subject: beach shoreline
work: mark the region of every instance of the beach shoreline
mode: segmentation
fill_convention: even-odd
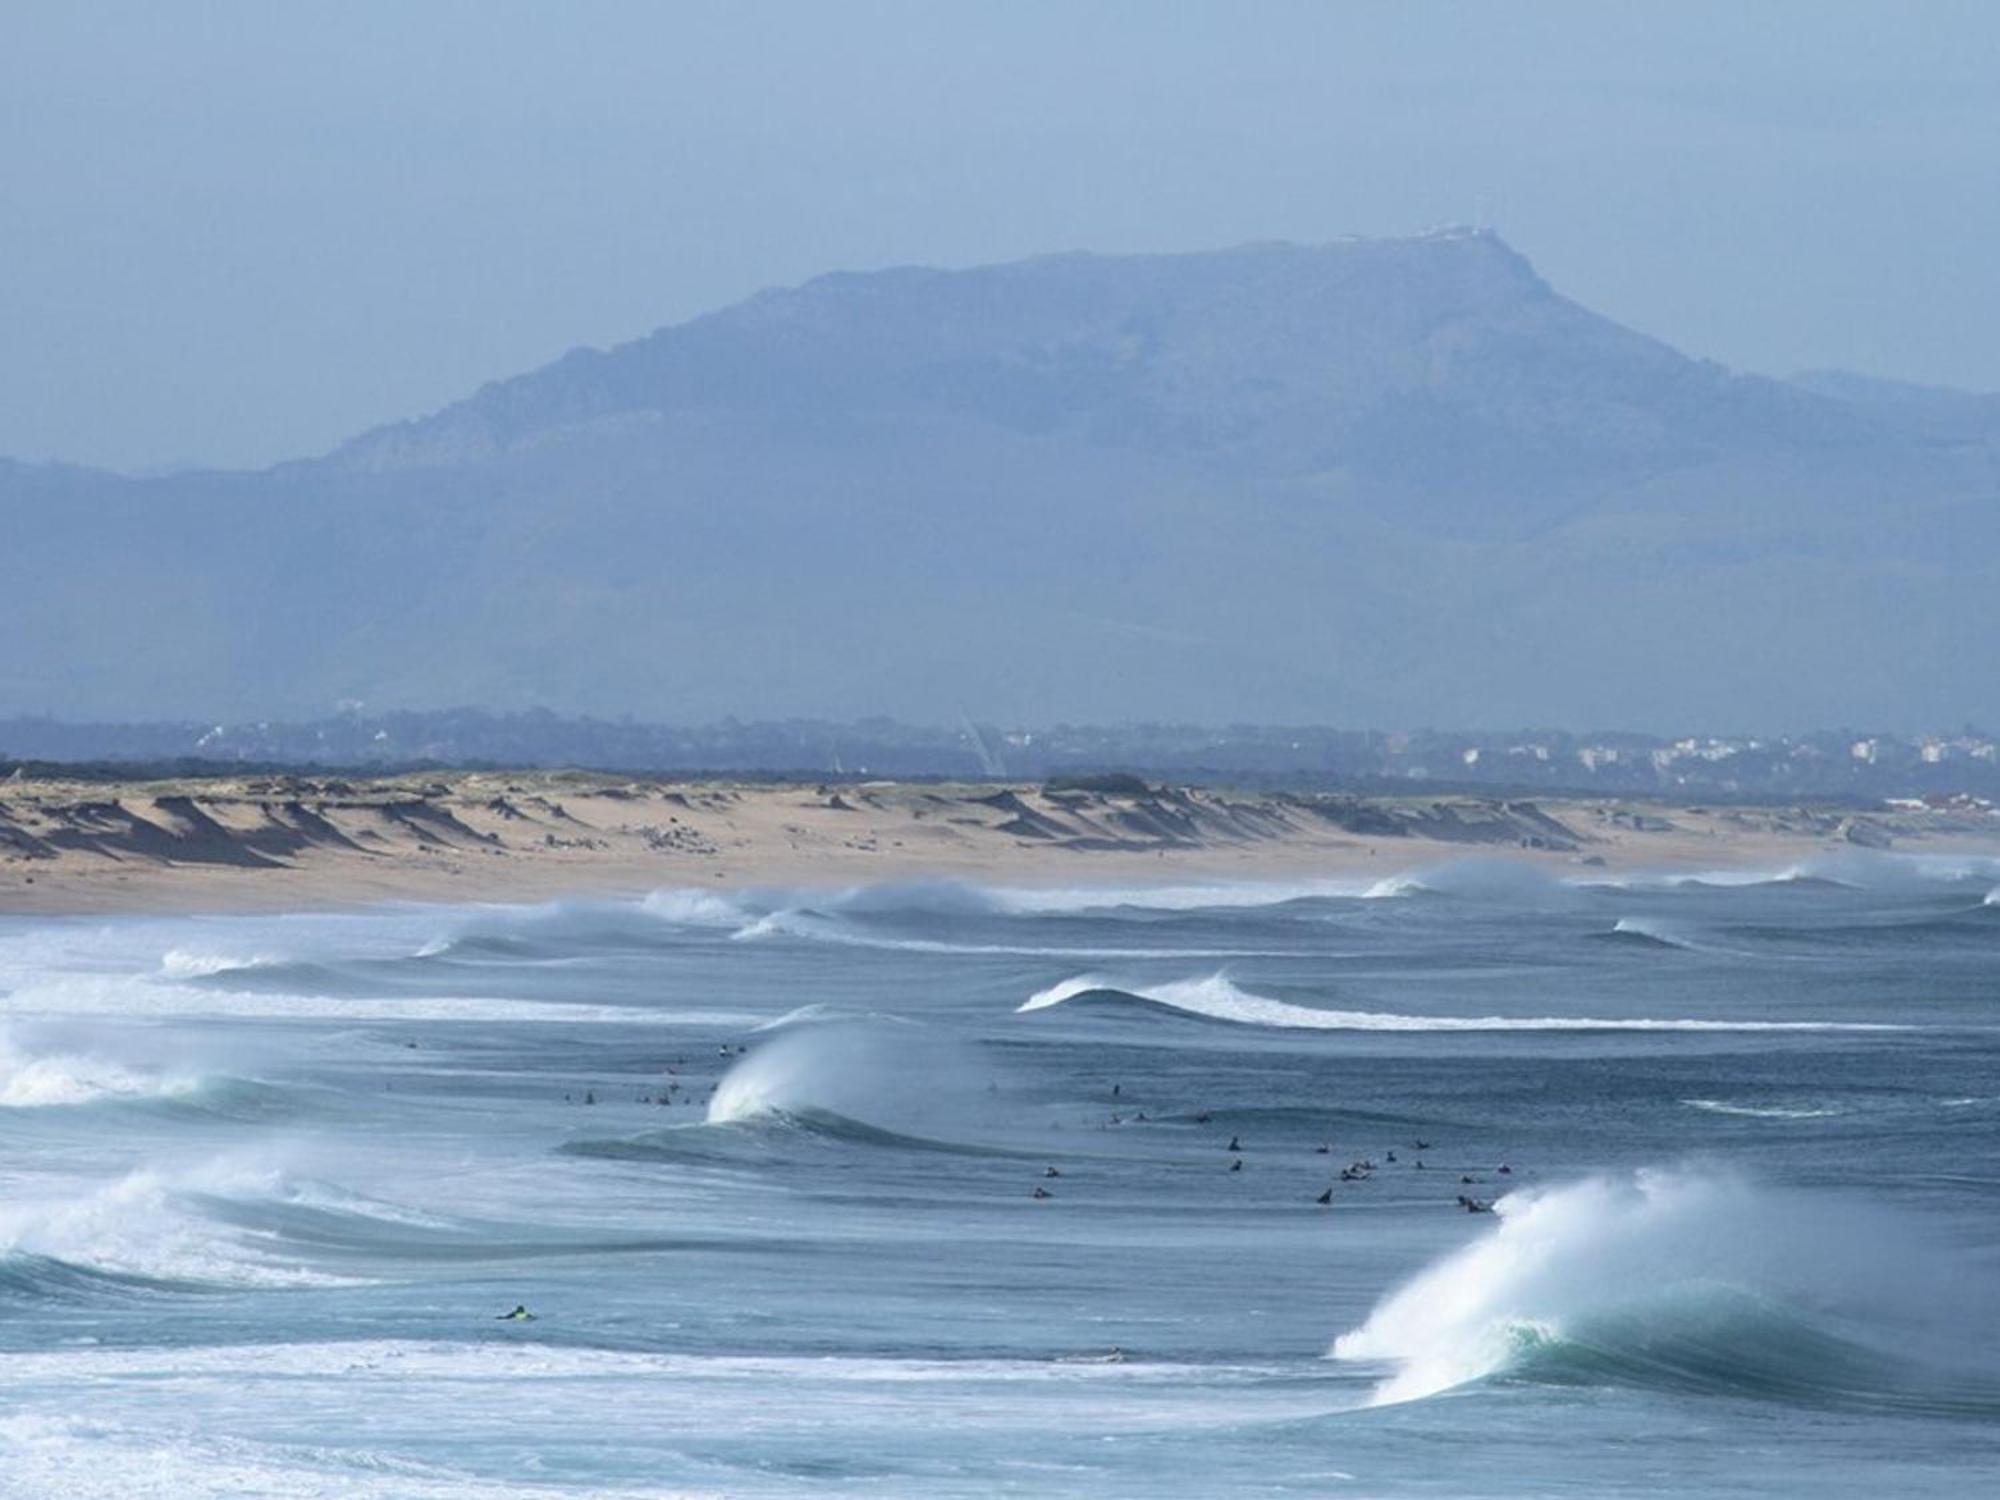
[[[1976,814],[1810,807],[1692,807],[1610,797],[1353,797],[1149,785],[1113,778],[1074,784],[652,780],[559,772],[477,772],[356,779],[298,775],[118,783],[17,779],[0,785],[0,915],[69,916],[351,908],[391,902],[458,903],[630,897],[665,888],[838,887],[929,878],[1026,887],[1314,881],[1366,883],[1469,856],[1520,860],[1560,875],[1613,877],[1788,870],[1810,860],[1879,852],[2000,856],[2000,819]]]

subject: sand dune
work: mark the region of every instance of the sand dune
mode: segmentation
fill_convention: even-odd
[[[1240,880],[1308,872],[1378,874],[1481,850],[1555,864],[1658,869],[1776,865],[1831,847],[1992,847],[2000,838],[1983,820],[1790,809],[1682,809],[1613,802],[1235,794],[1211,789],[1106,785],[1071,789],[992,784],[667,782],[539,772],[467,773],[360,781],[298,776],[118,784],[14,780],[0,784],[0,911],[37,912],[312,906],[389,899],[501,899],[703,882],[850,882],[931,874],[1033,882],[1163,879],[1196,873]]]

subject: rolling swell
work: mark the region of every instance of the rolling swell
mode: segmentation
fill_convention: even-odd
[[[157,1290],[281,1289],[336,1285],[343,1281],[270,1252],[268,1235],[235,1233],[227,1210],[288,1193],[282,1174],[220,1161],[178,1173],[142,1169],[70,1197],[9,1204],[0,1220],[0,1261],[18,1270],[19,1284],[36,1291],[76,1291],[107,1286]]]
[[[1907,1029],[1893,1024],[1807,1021],[1720,1020],[1687,1018],[1473,1017],[1336,1010],[1298,1005],[1245,991],[1221,974],[1143,986],[1083,974],[1033,994],[1017,1008],[1017,1013],[1038,1012],[1070,1004],[1135,1013],[1166,1013],[1179,1018],[1274,1029],[1403,1032],[1596,1031],[1783,1032],[1852,1031],[1875,1032]]]
[[[1509,1331],[1510,1353],[1492,1377],[1501,1380],[1590,1387],[1615,1386],[1849,1409],[1892,1409],[1941,1415],[2000,1416],[2000,1384],[1985,1380],[1955,1380],[1894,1354],[1830,1330],[1794,1310],[1731,1286],[1689,1288],[1583,1320],[1567,1333],[1554,1333],[1534,1324],[1518,1324]]]
[[[17,1250],[0,1254],[0,1301],[82,1303],[126,1301],[151,1295],[200,1292],[214,1289],[194,1281],[163,1278],[90,1266],[52,1256]]]
[[[820,1144],[837,1148],[869,1148],[942,1155],[1012,1159],[1042,1159],[1040,1155],[1000,1146],[964,1142],[883,1127],[836,1111],[809,1107],[771,1109],[724,1121],[678,1126],[624,1138],[572,1141],[558,1148],[563,1154],[633,1161],[729,1161],[768,1155],[773,1150],[801,1144]]]

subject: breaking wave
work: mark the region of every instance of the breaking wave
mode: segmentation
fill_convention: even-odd
[[[1404,1402],[1495,1377],[1559,1384],[1619,1385],[1819,1403],[1851,1403],[1984,1413],[2000,1412],[2000,1384],[1985,1376],[1951,1377],[1922,1360],[1936,1309],[1952,1303],[1952,1275],[1900,1225],[1864,1209],[1754,1187],[1737,1176],[1687,1171],[1641,1171],[1625,1178],[1599,1177],[1554,1190],[1515,1192],[1496,1203],[1497,1227],[1381,1300],[1364,1324],[1336,1340],[1330,1357],[1392,1366],[1373,1394],[1376,1405]]]
[[[1601,935],[1611,941],[1723,958],[1794,957],[1790,954],[1764,955],[1712,941],[1704,934],[1677,922],[1651,917],[1619,917],[1610,931]]]
[[[734,1064],[717,1085],[706,1112],[709,1124],[735,1123],[778,1114],[800,1115],[813,1110],[860,1119],[908,1118],[929,1112],[956,1082],[969,1083],[969,1061],[961,1048],[923,1027],[893,1020],[821,1015],[815,1024],[787,1027]]]
[[[1033,994],[1017,1008],[1017,1012],[1037,1012],[1070,1003],[1164,1011],[1214,1022],[1282,1029],[1407,1032],[1592,1031],[1785,1032],[1846,1031],[1894,1031],[1906,1028],[1882,1023],[1649,1018],[1446,1016],[1325,1009],[1294,1004],[1245,991],[1224,975],[1217,974],[1144,986],[1082,974]]]
[[[176,948],[163,953],[159,972],[161,977],[171,980],[195,980],[276,967],[288,961],[275,955],[237,956]]]
[[[189,1074],[142,1069],[96,1055],[68,1051],[36,1052],[26,1049],[13,1036],[0,1031],[0,1108],[21,1109],[91,1104],[102,1100],[162,1098],[190,1094],[201,1087],[201,1079]]]
[[[1660,947],[1692,951],[1697,947],[1680,929],[1656,919],[1620,917],[1611,930],[1611,936]]]
[[[993,1093],[998,1083],[984,1056],[967,1044],[902,1018],[819,1014],[808,1023],[784,1028],[742,1058],[721,1078],[708,1105],[705,1127],[752,1128],[766,1140],[792,1138],[972,1155],[1012,1155],[1011,1151],[980,1144],[1005,1128],[1004,1116]],[[647,1137],[646,1149],[673,1154],[711,1149],[706,1142],[688,1139],[715,1132],[682,1126]]]
[[[1532,865],[1504,859],[1470,858],[1379,879],[1362,893],[1365,900],[1431,896],[1513,904],[1551,905],[1566,902],[1576,896],[1576,888]]]
[[[890,951],[947,955],[1126,960],[1157,958],[1239,958],[1268,956],[1264,950],[1109,947],[1074,947],[1029,944],[975,943],[908,937],[873,932],[829,914],[809,908],[788,908],[763,915],[732,933],[735,940],[752,941],[781,937]]]
[[[258,1235],[237,1236],[204,1207],[205,1202],[269,1198],[288,1191],[281,1173],[219,1161],[189,1170],[142,1169],[73,1197],[40,1201],[15,1199],[0,1214],[0,1284],[16,1292],[45,1293],[109,1283],[186,1290],[223,1287],[282,1288],[349,1284],[346,1278],[325,1274],[278,1253]]]

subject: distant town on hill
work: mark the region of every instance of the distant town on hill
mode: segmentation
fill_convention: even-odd
[[[1975,729],[1912,737],[1841,729],[1790,736],[1657,736],[1627,733],[1388,731],[1283,726],[1063,725],[1027,730],[964,721],[956,727],[928,727],[889,720],[722,722],[690,727],[565,716],[545,711],[505,714],[463,709],[437,712],[343,713],[312,720],[221,724],[191,722],[81,723],[42,718],[0,719],[0,777],[17,767],[99,767],[103,775],[198,774],[264,767],[376,770],[487,766],[576,768],[637,774],[737,774],[855,780],[877,777],[1032,780],[1123,771],[1178,781],[1306,790],[1402,791],[1464,789],[1745,801],[1924,799],[1962,812],[2000,798],[2000,736]]]

